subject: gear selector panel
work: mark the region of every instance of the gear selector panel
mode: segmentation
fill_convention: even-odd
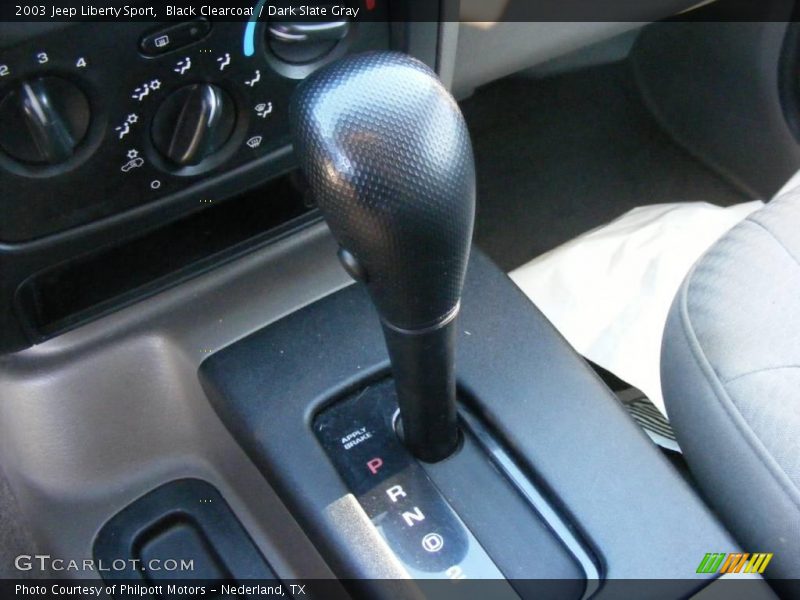
[[[414,578],[479,578],[502,579],[503,575],[489,556],[431,480],[424,469],[402,443],[395,431],[397,409],[396,394],[392,380],[388,379],[364,389],[321,413],[314,423],[315,433],[342,477],[387,543]]]

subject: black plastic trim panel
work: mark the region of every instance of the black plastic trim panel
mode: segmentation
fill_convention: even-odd
[[[709,583],[708,576],[695,574],[696,566],[709,548],[737,549],[736,544],[701,500],[635,424],[609,390],[514,284],[479,251],[473,253],[463,297],[457,369],[459,385],[471,400],[469,409],[488,426],[527,476],[569,518],[600,560],[605,579],[652,578],[656,570],[661,578],[675,579],[674,585],[653,590],[654,597],[685,597]],[[354,547],[347,535],[363,527],[364,511],[339,509],[352,504],[352,497],[311,430],[312,419],[326,404],[388,371],[388,360],[377,317],[364,290],[354,285],[305,308],[213,355],[200,366],[200,378],[217,413],[342,577],[380,578],[393,567],[388,548],[376,545],[367,552]],[[510,539],[522,553],[526,551],[525,539]],[[602,586],[597,597],[612,593],[608,585]]]

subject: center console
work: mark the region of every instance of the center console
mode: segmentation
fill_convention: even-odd
[[[648,583],[648,597],[685,598],[713,581],[694,572],[707,547],[737,547],[696,494],[623,410],[613,395],[514,284],[479,252],[473,252],[463,295],[457,358],[462,443],[452,456],[434,465],[414,460],[400,444],[391,424],[395,409],[388,357],[378,319],[366,293],[355,285],[304,308],[205,360],[199,374],[216,412],[271,484],[275,487],[340,577],[373,580],[414,575],[426,577],[505,576],[518,595],[543,593],[542,586],[558,580],[551,597],[581,597],[598,589],[610,597],[630,579],[651,579],[655,563],[665,581]],[[371,408],[351,416],[360,403]]]
[[[512,283],[477,251],[469,259],[474,205],[474,172],[470,140],[456,104],[427,67],[399,53],[372,53],[344,59],[309,76],[295,93],[289,112],[296,152],[311,189],[340,246],[339,259],[359,284],[329,296],[213,355],[200,368],[201,381],[219,417],[280,494],[339,575],[384,595],[379,580],[406,577],[426,581],[476,579],[493,581],[493,596],[580,598],[613,593],[614,581],[652,577],[654,562],[669,582],[649,590],[649,597],[686,597],[709,584],[694,564],[707,545],[724,547],[734,544],[694,492],[636,426],[607,389]]]

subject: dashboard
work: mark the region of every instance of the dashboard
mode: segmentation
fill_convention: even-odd
[[[192,17],[165,22],[0,23],[0,212],[0,354],[22,350],[132,303],[293,232],[319,218],[296,170],[287,123],[287,102],[298,82],[316,69],[348,53],[390,49],[402,50],[430,65],[457,96],[518,69],[543,62],[639,25],[635,23],[458,23],[473,18],[474,2],[393,0],[389,2],[351,2],[370,11],[369,18],[334,17],[306,22],[289,16],[243,19]],[[503,1],[481,4],[501,15],[520,3]],[[650,7],[666,14],[687,3],[666,1]]]
[[[388,21],[388,5],[382,2],[368,20],[357,22],[343,17],[305,22],[278,17],[262,21],[192,19],[166,23],[122,23],[28,24],[0,54],[0,188],[0,268],[5,274],[0,285],[0,352],[21,349],[183,279],[220,258],[221,253],[248,241],[260,243],[315,217],[294,171],[288,128],[288,100],[297,83],[320,66],[350,53],[402,46],[404,36]],[[234,203],[239,217],[231,214]]]
[[[312,70],[350,50],[377,49],[388,46],[386,27],[367,22],[358,27],[343,19],[325,32],[331,37],[315,40],[305,33],[306,42],[285,41],[280,36],[292,36],[289,25],[257,27],[235,22],[212,23],[203,18],[154,28],[113,23],[94,28],[88,37],[85,26],[74,26],[4,52],[0,75],[6,81],[0,91],[0,138],[4,187],[7,191],[0,200],[0,208],[7,217],[0,224],[0,240],[16,243],[49,235],[167,197],[212,175],[249,164],[288,144],[287,103],[296,82]],[[25,203],[16,199],[25,194]]]

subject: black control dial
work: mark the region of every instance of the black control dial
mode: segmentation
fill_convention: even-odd
[[[157,111],[152,124],[152,141],[161,154],[172,163],[179,166],[188,166],[195,165],[221,148],[230,137],[236,121],[236,112],[233,100],[226,92],[216,85],[201,83],[182,87],[166,98]]]
[[[53,76],[43,76],[22,82],[4,96],[0,104],[0,146],[8,154],[21,162],[39,165],[51,165],[63,162],[70,158],[86,135],[91,116],[88,98],[75,84],[62,78]]]

